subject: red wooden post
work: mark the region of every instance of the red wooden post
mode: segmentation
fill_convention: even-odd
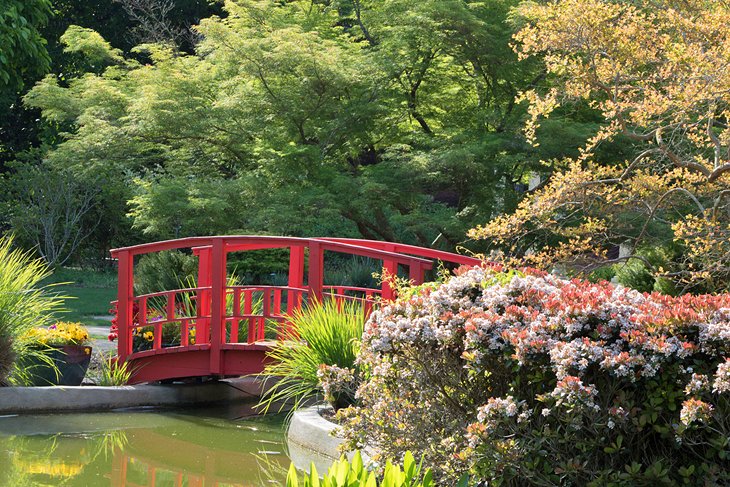
[[[210,331],[211,342],[210,353],[210,370],[211,374],[218,375],[222,374],[222,352],[221,348],[225,334],[226,296],[226,266],[225,243],[222,238],[217,238],[212,242],[211,257],[211,308]]]
[[[251,344],[256,341],[255,330],[255,324],[256,320],[251,316],[252,312],[253,291],[249,290],[244,290],[244,309],[243,314],[247,316],[248,324],[247,339],[247,343]]]
[[[233,305],[232,316],[236,317],[241,315],[241,310],[241,288],[233,288]],[[232,318],[231,323],[230,342],[235,343],[239,342],[239,334],[238,330],[240,321],[239,318]]]
[[[315,241],[310,241],[309,246],[309,260],[308,279],[309,297],[321,301],[323,294],[323,254],[324,252],[319,242]]]
[[[305,251],[304,246],[297,245],[290,247],[290,258],[288,282],[288,287],[299,288],[303,287],[304,269],[304,265]],[[287,294],[287,314],[291,314],[293,310],[299,308],[301,305],[301,294],[297,291],[289,290]]]
[[[133,325],[133,300],[134,296],[133,285],[133,258],[128,251],[120,251],[118,258],[118,291],[117,316],[118,338],[118,357],[121,362],[126,361],[127,356],[132,353],[131,326]]]
[[[396,277],[398,270],[398,262],[391,260],[383,260],[383,274],[389,277]],[[393,299],[395,294],[393,289],[388,282],[384,280],[381,285],[381,295],[383,300],[388,301]],[[391,252],[395,251],[395,245],[385,245],[384,250]]]
[[[196,305],[197,309],[196,332],[196,344],[209,343],[209,331],[211,307],[211,292],[205,288],[197,292],[197,296]],[[199,262],[197,288],[203,288],[210,287],[212,278],[211,270],[211,247],[205,247],[197,250]]]
[[[305,250],[303,246],[298,245],[290,247],[290,260],[288,285],[291,287],[302,287],[304,274],[304,264]]]
[[[413,281],[417,285],[422,284],[424,280],[424,270],[421,264],[417,262],[411,262],[409,266],[409,279]]]

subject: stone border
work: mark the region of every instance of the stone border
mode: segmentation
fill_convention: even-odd
[[[333,435],[333,431],[337,428],[336,424],[327,420],[320,414],[324,409],[332,409],[326,405],[316,405],[296,410],[292,415],[287,431],[287,443],[289,456],[293,464],[300,470],[309,471],[312,462],[320,474],[326,472],[334,461],[340,458],[339,446],[343,443],[343,439]]]
[[[329,421],[322,417],[321,412],[330,407],[321,405],[310,406],[293,412],[287,433],[287,439],[289,443],[294,443],[305,448],[316,452],[333,460],[339,459],[340,453],[338,449],[344,440],[332,435],[333,431],[337,428],[336,424]]]
[[[89,411],[105,411],[124,408],[147,407],[168,407],[189,406],[248,400],[260,396],[262,389],[262,381],[254,377],[246,377],[199,384],[143,385],[109,387],[93,386],[17,387],[0,387],[0,414],[21,414],[54,413]]]

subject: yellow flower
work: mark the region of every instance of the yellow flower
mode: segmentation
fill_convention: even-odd
[[[26,333],[25,337],[28,341],[35,342],[42,345],[82,345],[88,342],[90,339],[88,332],[82,324],[69,322],[58,322],[48,327],[39,327],[31,329]]]

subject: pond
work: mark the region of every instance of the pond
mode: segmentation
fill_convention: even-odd
[[[262,486],[281,485],[289,465],[286,449],[283,416],[254,416],[249,404],[221,408],[172,411],[146,410],[77,414],[22,416],[0,416],[0,486],[112,486],[116,487],[151,486],[191,487],[196,486]]]

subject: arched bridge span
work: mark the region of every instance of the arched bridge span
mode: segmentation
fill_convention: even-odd
[[[112,250],[112,256],[118,260],[118,297],[117,302],[118,360],[131,362],[134,372],[133,383],[188,377],[235,376],[262,372],[267,353],[277,336],[267,335],[267,325],[287,326],[286,316],[309,300],[316,299],[361,300],[367,313],[380,300],[392,300],[394,292],[386,281],[378,288],[357,287],[325,283],[325,251],[365,257],[381,261],[383,269],[389,274],[406,273],[415,284],[423,283],[425,274],[438,261],[460,265],[477,265],[480,259],[442,251],[397,243],[356,239],[332,238],[307,238],[264,236],[214,236],[184,238],[144,244]],[[196,256],[198,262],[197,279],[193,287],[134,295],[134,257],[167,250],[184,250]],[[239,285],[227,277],[227,260],[229,253],[279,248],[290,250],[287,285],[270,286],[258,285]]]

